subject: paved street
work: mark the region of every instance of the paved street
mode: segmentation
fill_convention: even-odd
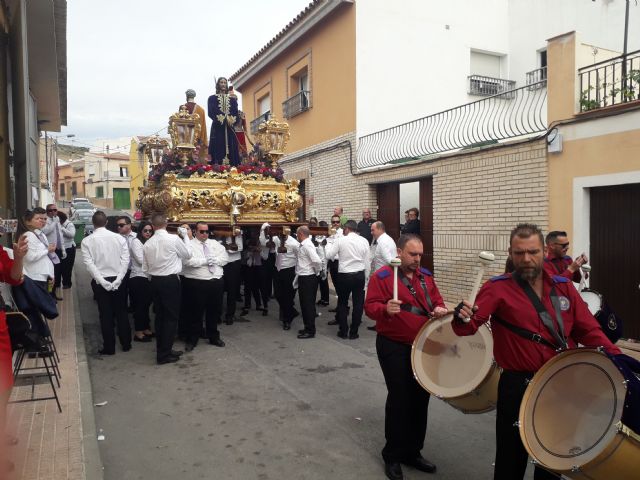
[[[268,318],[250,313],[250,322],[221,327],[222,337],[228,345],[222,349],[203,343],[176,364],[161,366],[155,364],[154,344],[135,343],[131,351],[104,358],[95,355],[100,343],[96,303],[92,302],[88,276],[81,261],[76,263],[77,287],[95,403],[108,402],[105,406],[95,407],[96,426],[106,437],[99,444],[106,479],[187,479],[210,478],[250,479],[354,479],[385,478],[380,453],[384,440],[384,406],[386,391],[375,353],[375,334],[363,328],[359,340],[341,340],[335,336],[335,327],[326,326],[330,314],[323,308],[317,337],[312,340],[297,340],[296,333],[302,322],[297,318],[291,331],[285,332],[279,326],[275,301]],[[438,473],[432,476],[404,467],[405,478],[474,479],[491,478],[494,449],[494,414],[464,416],[437,399],[432,399],[426,445],[423,454],[438,465]]]

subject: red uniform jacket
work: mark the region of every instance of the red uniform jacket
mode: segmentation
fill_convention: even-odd
[[[565,256],[560,258],[555,256],[554,258],[548,257],[544,257],[544,268],[550,276],[559,275],[579,284],[582,278],[580,271],[572,272],[567,268],[574,262],[570,256]]]
[[[364,308],[366,315],[376,321],[376,331],[392,340],[403,343],[412,344],[421,327],[428,321],[427,317],[404,311],[394,315],[389,315],[386,311],[386,303],[393,298],[393,269],[386,265],[375,272],[369,282]],[[444,303],[430,271],[424,268],[419,268],[410,280],[419,301],[414,298],[408,288],[398,279],[398,300],[404,303],[411,304],[426,311],[430,311],[419,279],[424,278],[433,308],[438,306],[445,307]]]
[[[554,345],[554,339],[540,319],[536,310],[524,291],[508,273],[491,279],[483,285],[476,298],[477,312],[473,315],[470,323],[464,323],[460,320],[454,320],[453,327],[455,333],[462,336],[472,334],[494,314],[504,321],[538,334]],[[560,301],[565,334],[570,348],[575,348],[578,342],[585,346],[597,347],[602,346],[611,354],[620,354],[620,350],[612,344],[602,331],[597,321],[588,310],[587,306],[571,282],[562,276],[550,276],[543,270],[543,290],[542,303],[553,318],[555,328],[558,330],[555,313],[550,297],[551,288],[554,286]],[[529,372],[535,372],[547,361],[556,354],[554,349],[519,336],[498,322],[491,322],[491,328],[494,340],[494,357],[499,366],[507,370]]]

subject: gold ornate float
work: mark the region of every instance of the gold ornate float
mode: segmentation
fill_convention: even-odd
[[[260,125],[258,139],[259,145],[264,145],[264,162],[235,167],[202,165],[196,162],[188,164],[188,154],[196,147],[187,140],[196,138],[197,116],[182,112],[171,116],[170,127],[173,148],[166,172],[156,163],[148,187],[141,188],[137,205],[145,217],[158,213],[164,213],[171,222],[190,222],[201,221],[221,225],[259,225],[265,222],[276,225],[298,223],[298,211],[302,204],[302,199],[298,191],[299,180],[285,180],[277,164],[284,152],[289,136],[289,128],[287,123],[271,120]],[[167,147],[155,141],[148,145],[146,151],[149,156],[158,159],[158,149]],[[180,135],[176,128],[179,123]]]

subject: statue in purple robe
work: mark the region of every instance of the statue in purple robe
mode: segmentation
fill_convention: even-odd
[[[209,142],[209,147],[208,151],[211,157],[211,164],[229,164],[232,166],[236,166],[240,164],[240,158],[237,138],[235,133],[234,126],[238,117],[238,108],[237,97],[229,93],[228,82],[226,78],[222,77],[216,81],[216,95],[211,95],[208,99],[208,115],[212,120]]]

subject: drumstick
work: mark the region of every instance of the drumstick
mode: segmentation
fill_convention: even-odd
[[[481,282],[485,272],[485,267],[492,263],[495,259],[495,255],[491,252],[481,251],[478,256],[480,261],[480,265],[477,274],[470,296],[468,300],[471,304],[473,306],[476,297],[480,287]],[[470,323],[470,318],[468,317],[462,320],[466,323]]]
[[[393,268],[394,272],[394,282],[393,299],[394,301],[398,301],[398,268],[401,264],[401,260],[399,258],[395,258],[390,261],[389,265]]]
[[[591,266],[587,264],[583,264],[580,268],[583,273],[580,283],[578,291],[582,291],[582,290],[586,285],[586,278],[590,272],[591,270]]]

